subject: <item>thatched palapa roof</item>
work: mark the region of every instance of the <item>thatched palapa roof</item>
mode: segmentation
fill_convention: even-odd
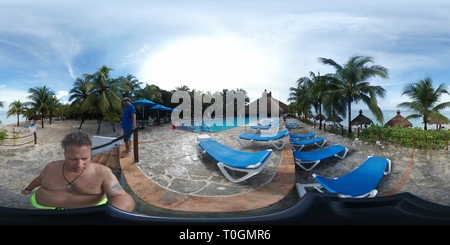
[[[373,124],[373,121],[367,117],[362,114],[362,110],[359,110],[359,115],[352,120],[351,123],[352,126],[369,125]]]
[[[326,121],[337,122],[342,122],[343,120],[340,116],[336,115],[331,115],[333,116],[329,116],[326,120]]]
[[[428,122],[428,124],[432,125],[434,124],[439,125],[448,124],[448,122],[444,120],[442,120],[430,119]]]
[[[285,104],[274,98],[272,98],[272,94],[271,92],[267,93],[266,89],[260,98],[252,102],[239,111],[237,112],[237,116],[242,115],[248,116],[250,113],[250,108],[256,108],[257,112],[256,110],[257,115],[255,116],[264,116],[271,117],[276,112],[272,112],[272,109],[276,110],[277,113],[278,111],[278,116],[280,116],[285,113],[288,113],[288,106]],[[260,104],[260,100],[266,101],[267,107],[265,108],[261,108],[262,109],[266,109],[267,115],[260,115],[258,114],[264,110],[260,110]]]
[[[411,127],[413,126],[412,123],[407,120],[402,116],[401,117],[400,112],[398,109],[397,113],[398,114],[391,119],[384,125],[388,126],[392,126],[390,127],[396,126],[407,127]]]
[[[320,114],[319,114],[315,116],[314,117],[315,120],[320,120],[324,121],[326,118],[324,115]]]

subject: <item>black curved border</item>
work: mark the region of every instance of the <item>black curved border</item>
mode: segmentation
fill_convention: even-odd
[[[247,225],[251,224],[264,225],[273,225],[346,224],[415,224],[419,225],[428,224],[450,224],[450,207],[445,206],[426,201],[410,193],[401,193],[390,196],[360,199],[350,199],[340,198],[334,194],[308,192],[300,201],[291,207],[282,211],[264,215],[226,218],[185,218],[148,216],[135,214],[122,211],[108,204],[100,206],[85,208],[60,211],[50,210],[31,210],[0,207],[0,225],[185,225],[189,224],[204,225],[223,225],[236,224]]]

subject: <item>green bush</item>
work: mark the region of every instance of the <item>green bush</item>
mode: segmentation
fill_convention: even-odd
[[[379,141],[392,143],[407,147],[412,147],[422,149],[442,149],[447,146],[449,137],[450,135],[450,131],[444,130],[424,130],[420,128],[407,128],[399,127],[375,126],[374,125],[362,130],[360,133],[360,138],[365,141]]]
[[[4,143],[4,141],[7,137],[8,136],[7,131],[5,128],[4,130],[0,131],[0,145]]]

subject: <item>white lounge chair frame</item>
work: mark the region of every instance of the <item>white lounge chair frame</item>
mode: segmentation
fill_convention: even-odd
[[[289,135],[287,130],[285,131],[287,131],[285,135],[277,139],[264,140],[264,137],[261,137],[260,140],[248,139],[244,139],[240,138],[240,135],[237,136],[236,139],[241,146],[243,147],[247,147],[251,144],[255,142],[266,142],[268,143],[267,147],[270,147],[270,144],[278,150],[282,150],[286,144],[289,139]],[[271,135],[268,135],[268,139],[270,136]]]
[[[315,145],[321,148],[326,144],[327,140],[323,138],[319,137],[314,137],[316,138],[301,140],[294,140],[296,141],[300,141],[315,140],[315,142],[311,141],[313,143],[307,144],[295,144],[295,142],[291,141],[290,141],[292,149],[295,151],[299,151],[305,147],[306,146],[311,145]]]
[[[296,183],[296,188],[298,193],[301,199],[307,193],[306,188],[313,188],[317,190],[317,191],[321,193],[325,193],[323,186],[318,183],[310,183],[306,184]],[[345,198],[371,198],[376,196],[378,192],[378,190],[376,189],[372,189],[372,190],[364,194],[357,196],[346,195],[338,193],[338,197]],[[390,174],[391,170],[391,160],[386,158],[386,159],[388,163],[387,168],[384,172],[383,174],[386,175]],[[313,174],[311,175],[315,178],[318,174]],[[367,157],[370,158],[371,156]],[[359,183],[354,183],[357,184]]]

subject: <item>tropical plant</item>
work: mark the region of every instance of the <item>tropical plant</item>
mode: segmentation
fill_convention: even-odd
[[[353,102],[357,103],[360,102],[365,103],[378,121],[382,122],[384,121],[383,114],[377,103],[377,96],[384,98],[386,95],[386,90],[380,86],[373,86],[367,81],[374,77],[388,78],[388,70],[382,66],[378,65],[374,65],[371,57],[363,56],[352,56],[345,65],[340,65],[331,59],[323,58],[318,59],[325,65],[333,66],[336,70],[335,74],[325,75],[329,79],[330,95],[324,105],[324,107],[337,111],[337,114],[343,115],[347,114],[348,124],[348,133],[351,133],[351,107]]]
[[[30,88],[28,92],[32,94],[27,97],[29,100],[30,98],[30,102],[26,102],[25,105],[30,108],[31,111],[41,116],[41,122],[42,126],[40,127],[44,128],[44,119],[48,114],[54,106],[54,104],[56,101],[54,97],[55,97],[55,93],[51,90],[45,86],[41,87]]]
[[[415,83],[406,85],[402,94],[402,95],[407,95],[413,100],[410,102],[402,102],[396,106],[400,108],[405,108],[416,113],[408,115],[405,119],[415,119],[422,118],[424,125],[424,130],[427,130],[427,125],[430,120],[434,120],[444,122],[443,124],[450,123],[450,119],[445,116],[439,112],[444,109],[450,107],[450,102],[439,103],[440,97],[444,94],[450,95],[448,91],[445,89],[444,84],[440,84],[435,90],[433,87],[433,83],[431,77],[427,77]]]
[[[156,103],[162,104],[163,102],[161,93],[156,85],[150,85],[146,84],[146,86],[142,89],[136,91],[135,93],[135,97],[138,99],[142,99],[144,98],[152,101]]]
[[[3,103],[4,102],[0,101],[0,107],[3,107]],[[0,125],[2,123],[0,119]],[[1,142],[0,141],[0,143],[1,143]]]
[[[0,130],[0,144],[1,146],[4,142],[4,141],[7,137],[8,136],[7,131],[6,129],[2,129],[4,130]]]
[[[9,105],[9,109],[7,112],[7,117],[15,115],[17,116],[17,126],[19,126],[20,122],[19,120],[20,116],[21,115],[25,113],[26,107],[25,103],[20,102],[20,100],[15,100]]]
[[[109,112],[104,116],[105,120],[106,120],[110,122],[112,126],[113,132],[116,132],[115,126],[115,122],[116,123],[120,122],[121,118],[120,113],[114,112]]]
[[[101,66],[95,74],[92,75],[91,84],[91,89],[88,96],[85,100],[86,102],[85,106],[90,106],[89,111],[95,111],[98,118],[98,123],[97,134],[99,134],[101,126],[101,121],[103,120],[103,116],[107,114],[108,111],[113,110],[119,111],[122,110],[122,92],[127,90],[127,86],[118,79],[113,79],[110,77],[110,73],[113,69],[106,66]]]
[[[136,91],[138,91],[141,89],[140,84],[142,84],[134,75],[130,74],[129,74],[125,77],[121,76],[118,78],[125,86],[126,84],[126,89],[123,93],[122,96],[125,97],[133,98],[135,95]]]
[[[175,91],[184,91],[189,92],[191,89],[186,85],[182,85],[182,86],[177,87],[176,86]]]
[[[81,116],[81,120],[79,128],[80,130],[85,120],[86,115],[90,109],[90,105],[87,104],[86,99],[88,96],[91,89],[91,85],[90,81],[93,75],[87,74],[83,74],[83,78],[76,78],[72,88],[69,93],[69,97],[68,100],[71,101],[70,107],[76,116]]]
[[[52,123],[52,119],[54,116],[58,116],[60,115],[55,115],[55,113],[61,105],[60,101],[55,97],[57,96],[51,96],[49,101],[48,114],[49,122],[50,126]]]
[[[299,88],[301,85],[305,86],[304,93],[297,99],[302,100],[306,100],[306,102],[310,104],[308,111],[312,106],[317,114],[322,115],[322,107],[325,97],[329,94],[328,81],[327,77],[321,76],[319,71],[317,75],[311,71],[308,77],[302,77],[297,80]],[[322,122],[323,118],[321,116],[319,119],[319,129],[322,129]],[[334,113],[334,110],[329,110],[328,114]]]

